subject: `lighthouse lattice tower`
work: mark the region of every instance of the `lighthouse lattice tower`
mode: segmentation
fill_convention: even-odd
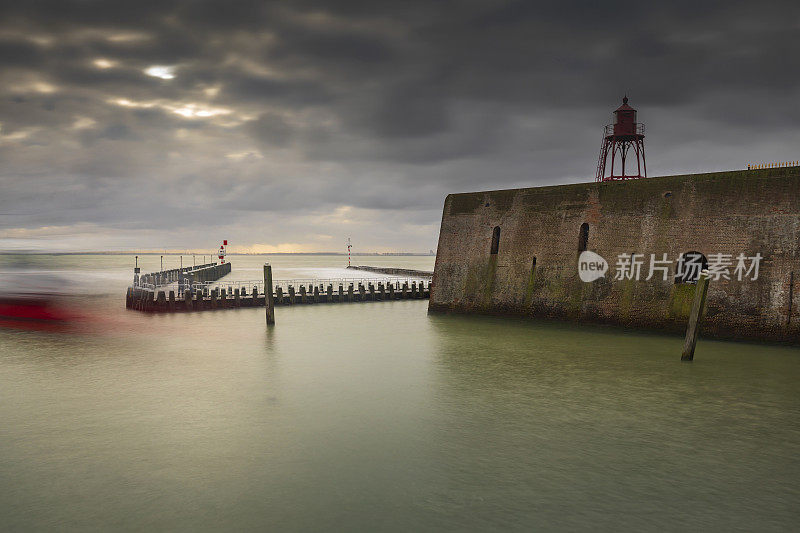
[[[622,100],[622,105],[614,111],[614,123],[606,125],[604,129],[604,137],[597,168],[596,181],[607,181],[635,179],[646,177],[646,169],[644,145],[644,124],[637,122],[637,111],[629,105],[627,95]],[[632,161],[630,161],[635,155],[636,161],[636,173],[627,174],[626,165],[633,169]],[[619,174],[614,174],[616,169]],[[615,166],[617,159],[619,163]]]

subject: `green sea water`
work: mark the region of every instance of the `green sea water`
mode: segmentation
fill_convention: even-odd
[[[700,340],[694,363],[680,363],[682,339],[615,329],[481,317],[428,315],[426,300],[277,307],[275,328],[265,327],[264,308],[150,316],[124,309],[124,291],[132,276],[132,256],[38,256],[24,263],[26,270],[59,273],[83,295],[74,300],[91,313],[87,325],[72,333],[0,329],[0,518],[3,530],[299,531],[792,531],[800,522],[800,349]],[[275,278],[340,277],[347,259],[340,256],[231,256],[234,280],[259,279],[265,259],[273,264]],[[364,257],[363,264],[432,269],[433,257]],[[143,271],[158,270],[159,256],[141,256]],[[178,257],[165,256],[165,269],[178,266]],[[5,257],[0,271],[17,260]]]

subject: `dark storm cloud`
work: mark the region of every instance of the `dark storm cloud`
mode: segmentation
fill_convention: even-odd
[[[271,2],[165,2],[0,2],[0,185],[0,214],[0,229],[15,235],[45,227],[91,227],[134,240],[141,233],[140,246],[198,246],[221,228],[246,243],[312,243],[312,247],[329,249],[319,235],[340,239],[343,231],[357,235],[366,247],[434,248],[439,209],[447,192],[592,180],[603,125],[626,91],[648,127],[647,147],[650,175],[741,167],[748,160],[797,159],[800,82],[800,8],[795,1],[630,3],[498,1],[418,2],[317,1]],[[281,237],[267,228],[280,214]],[[152,238],[167,228],[171,236],[153,244]]]

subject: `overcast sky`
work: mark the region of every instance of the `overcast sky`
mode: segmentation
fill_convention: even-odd
[[[175,2],[167,0],[17,2],[0,2],[0,248],[46,250],[215,249],[221,239],[229,238],[231,251],[344,251],[349,236],[356,251],[426,251],[436,248],[442,203],[449,192],[593,181],[604,126],[626,92],[645,126],[649,176],[743,168],[750,161],[800,160],[800,2],[733,2],[408,1]]]

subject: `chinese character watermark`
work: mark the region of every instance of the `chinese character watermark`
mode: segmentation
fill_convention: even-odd
[[[699,252],[687,252],[679,255],[675,263],[674,279],[676,283],[696,283],[702,271],[707,271],[710,280],[715,281],[747,280],[756,281],[759,277],[761,262],[764,258],[760,253],[750,256],[741,253],[737,255],[722,253],[711,253],[707,258]],[[658,279],[667,282],[673,261],[668,258],[668,254],[664,253],[659,256],[655,254],[646,255],[640,253],[618,254],[614,268],[613,279],[618,281],[631,280],[647,280]],[[602,256],[590,251],[583,251],[579,258],[579,276],[585,282],[591,282],[604,277],[610,266]]]
[[[641,267],[643,263],[644,254],[634,254],[629,255],[625,254],[620,254],[617,259],[615,275],[614,279],[618,280],[631,279],[639,280],[641,273]]]

